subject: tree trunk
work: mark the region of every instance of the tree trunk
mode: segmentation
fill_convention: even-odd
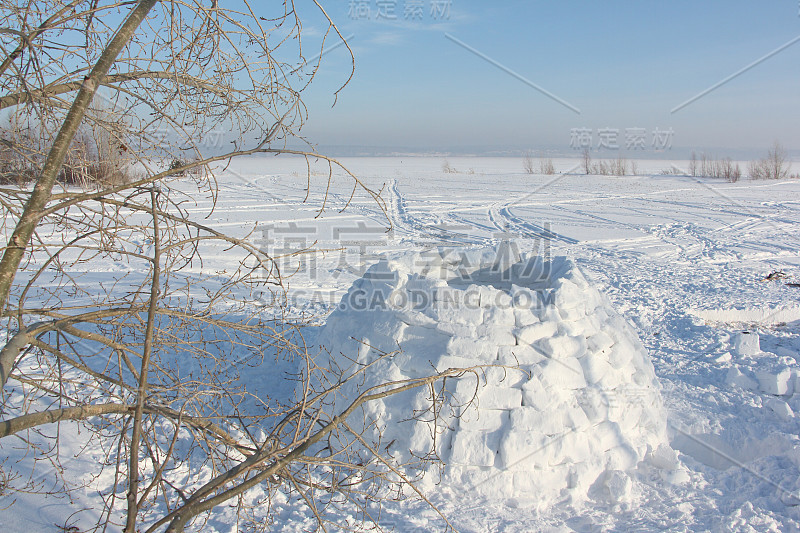
[[[86,112],[99,86],[123,49],[131,39],[135,31],[158,0],[140,0],[115,34],[83,83],[48,154],[45,164],[22,214],[8,243],[0,263],[0,308],[7,305],[11,286],[42,213],[51,196],[59,172],[62,166],[70,145]]]

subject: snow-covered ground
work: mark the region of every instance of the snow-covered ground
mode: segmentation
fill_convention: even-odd
[[[255,158],[238,162],[219,176],[220,196],[213,214],[204,223],[222,231],[250,238],[275,254],[314,245],[323,252],[300,263],[287,260],[283,272],[295,272],[288,284],[295,312],[313,314],[321,325],[355,280],[384,253],[413,252],[441,246],[480,247],[507,242],[522,252],[568,257],[632,326],[652,360],[666,411],[667,437],[687,474],[671,480],[658,475],[635,477],[629,495],[620,502],[594,498],[570,507],[555,504],[542,510],[518,500],[486,500],[482,495],[456,494],[443,485],[431,498],[459,531],[584,531],[629,530],[800,531],[800,414],[800,331],[800,288],[788,285],[800,281],[800,181],[734,183],[660,174],[663,169],[686,167],[683,161],[639,161],[640,176],[603,177],[574,174],[527,175],[519,159],[449,158],[450,172],[443,172],[444,158],[352,158],[341,161],[369,186],[382,191],[386,209],[358,190],[350,201],[352,181],[339,171],[326,194],[326,165],[313,165],[308,196],[304,160]],[[87,488],[78,505],[62,500],[37,500],[21,497],[15,508],[8,497],[0,501],[4,522],[17,531],[51,529],[80,507],[92,507],[93,495]],[[444,526],[436,513],[419,501],[386,502],[380,525],[400,531],[431,531]],[[274,531],[301,531],[313,522],[300,504],[277,501]],[[205,273],[236,269],[237,259],[222,248],[205,250]],[[281,373],[267,367],[248,376],[253,385],[280,390]],[[101,279],[124,267],[93,264],[90,268]],[[224,509],[213,523],[216,531],[229,530]],[[556,160],[557,172],[577,168],[578,161]],[[211,201],[199,198],[195,212],[205,214]],[[786,279],[764,280],[776,270],[786,273]]]

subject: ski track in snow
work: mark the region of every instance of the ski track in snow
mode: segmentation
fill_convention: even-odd
[[[448,246],[478,244],[486,241],[455,230],[457,228],[464,228],[473,225],[462,218],[456,217],[449,213],[444,213],[444,219],[441,212],[422,212],[424,219],[415,216],[409,208],[406,197],[401,192],[396,180],[392,180],[387,188],[389,197],[388,202],[390,215],[395,230],[398,234],[411,240],[417,240],[421,237],[434,243]]]
[[[488,216],[494,227],[504,234],[510,234],[512,238],[533,239],[541,239],[568,244],[576,244],[578,241],[555,232],[531,221],[527,221],[513,214],[510,205],[505,205],[501,207],[497,206],[491,207],[488,212]]]
[[[723,183],[665,176],[614,178],[568,176],[549,182],[550,177],[521,174],[518,160],[475,175],[441,173],[437,163],[407,168],[408,162],[353,159],[351,168],[377,190],[386,182],[384,194],[395,235],[381,246],[381,251],[416,249],[421,247],[484,245],[511,236],[523,250],[548,241],[552,255],[569,255],[635,328],[653,361],[668,411],[671,441],[690,473],[689,483],[673,485],[658,479],[637,479],[634,501],[625,504],[589,503],[579,510],[558,507],[538,511],[521,504],[517,507],[467,498],[454,502],[445,488],[432,499],[460,531],[800,531],[800,505],[788,493],[800,495],[800,416],[781,416],[775,409],[786,403],[793,413],[800,413],[800,394],[778,396],[729,382],[728,376],[735,369],[754,380],[782,364],[800,376],[800,321],[774,324],[768,320],[743,321],[735,318],[769,316],[771,310],[800,307],[800,290],[780,281],[760,281],[768,273],[781,269],[795,282],[800,282],[800,202],[784,199],[800,195],[800,183]],[[315,217],[322,198],[317,190],[304,205],[305,179],[278,168],[268,177],[220,177],[221,191],[214,214],[205,223],[243,234],[264,221],[291,221],[332,226],[363,221],[372,226],[387,225],[372,200],[357,195],[348,211],[337,213],[350,195],[346,179],[338,190],[334,184],[329,201],[334,205],[319,220]],[[382,513],[382,526],[400,531],[441,531],[443,524],[421,501],[389,502]],[[302,531],[312,520],[300,503],[276,506],[275,531]],[[350,273],[334,279],[313,276],[298,285],[342,292],[358,274]],[[744,330],[759,333],[762,353],[737,353],[736,338]],[[210,272],[232,266],[230,255],[209,253],[206,269]],[[319,260],[318,269],[330,273],[336,269],[338,257],[330,253]],[[234,531],[222,518],[214,521],[213,531]],[[200,214],[210,202],[200,199],[189,211]],[[266,369],[262,377],[266,387],[277,379]],[[731,321],[702,319],[703,310],[711,317],[732,317]],[[334,304],[309,306],[324,314]],[[21,522],[10,530],[31,531],[31,526]],[[24,500],[24,509],[36,509],[36,500]],[[337,243],[320,239],[319,247],[332,248]],[[385,167],[395,165],[391,176]]]

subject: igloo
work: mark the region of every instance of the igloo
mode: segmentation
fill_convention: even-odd
[[[591,497],[621,501],[630,495],[631,473],[643,463],[663,469],[679,468],[674,452],[668,446],[665,414],[653,367],[634,331],[568,258],[519,257],[511,245],[485,249],[439,249],[382,259],[353,284],[319,334],[320,355],[316,364],[346,373],[366,368],[361,376],[342,387],[329,407],[332,414],[370,387],[454,368],[474,369],[431,389],[423,387],[368,404],[350,420],[379,449],[387,451],[399,465],[434,457],[441,461],[418,461],[426,469],[420,485],[429,490],[442,485],[491,498],[530,498],[542,505]]]

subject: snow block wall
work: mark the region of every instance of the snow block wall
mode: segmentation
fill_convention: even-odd
[[[323,348],[317,364],[350,371],[377,360],[362,377],[344,387],[330,409],[334,413],[368,387],[389,381],[420,377],[451,368],[478,368],[437,388],[439,422],[433,423],[431,390],[423,388],[372,403],[350,420],[402,464],[434,455],[442,460],[443,469],[431,464],[422,484],[432,490],[435,483],[495,498],[531,498],[543,505],[558,501],[578,501],[589,497],[621,502],[630,496],[631,473],[643,461],[662,469],[678,469],[674,453],[667,444],[666,419],[652,364],[632,328],[588,282],[573,262],[561,256],[548,261],[537,257],[519,258],[509,246],[492,249],[444,249],[381,260],[351,287],[320,333],[319,343]]]

